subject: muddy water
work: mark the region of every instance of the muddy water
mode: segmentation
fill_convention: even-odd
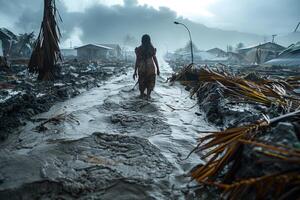
[[[54,105],[50,111],[36,116],[34,123],[29,123],[0,146],[0,199],[51,199],[55,198],[70,199],[78,198],[84,199],[195,199],[193,192],[189,192],[185,187],[192,184],[186,174],[193,167],[202,162],[197,155],[193,155],[188,159],[184,159],[196,144],[198,130],[215,130],[215,127],[211,127],[200,114],[195,100],[190,99],[187,92],[179,85],[170,86],[165,82],[165,78],[170,76],[171,70],[167,65],[162,70],[162,77],[157,78],[157,85],[150,101],[137,98],[139,94],[137,88],[133,89],[132,71],[129,70],[128,74],[113,78],[99,87],[86,92],[76,98]],[[54,117],[57,120],[46,121]]]

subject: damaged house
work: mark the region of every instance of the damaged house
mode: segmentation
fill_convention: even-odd
[[[282,52],[280,54],[278,57],[267,62],[265,64],[269,66],[288,67],[300,67],[300,42],[297,43],[292,45]]]
[[[77,52],[77,58],[81,60],[105,60],[111,58],[121,58],[122,54],[120,46],[116,44],[88,44],[83,46],[75,48]]]
[[[213,54],[218,57],[226,57],[227,55],[227,53],[221,49],[219,48],[212,48],[214,49],[207,50],[207,52]]]
[[[13,33],[7,29],[3,28],[0,28],[0,39],[2,43],[2,48],[3,56],[7,57],[11,60],[23,58],[21,59],[28,59],[31,55],[34,43],[34,34],[32,33],[26,34],[28,33],[18,35],[18,36]]]
[[[96,44],[88,44],[83,46],[75,48],[77,51],[77,58],[81,60],[87,60],[91,61],[92,60],[100,60],[107,59],[108,57],[108,52],[112,50],[112,48]]]
[[[8,56],[11,48],[12,48],[12,43],[17,40],[16,36],[11,32],[8,30],[4,28],[0,28],[0,38],[2,49],[3,56]]]
[[[277,58],[280,53],[286,48],[278,44],[270,42],[267,42],[267,43],[256,45],[239,49],[238,52],[240,54],[250,63],[253,64],[259,64],[264,63],[272,59]]]

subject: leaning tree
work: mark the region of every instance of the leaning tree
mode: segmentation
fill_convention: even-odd
[[[44,14],[39,35],[36,41],[35,46],[30,59],[28,67],[29,68],[29,72],[38,74],[38,80],[54,80],[59,67],[57,65],[58,60],[61,60],[61,55],[59,47],[59,41],[61,36],[59,28],[57,22],[57,17],[58,15],[56,7],[55,0],[44,0]]]

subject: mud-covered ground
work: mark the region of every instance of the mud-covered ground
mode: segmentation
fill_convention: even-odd
[[[185,160],[189,152],[197,145],[198,130],[215,130],[215,127],[208,124],[204,116],[195,105],[197,101],[189,98],[189,93],[180,85],[169,86],[165,81],[171,74],[171,69],[166,65],[161,68],[162,76],[157,78],[157,85],[152,99],[148,101],[138,98],[139,93],[132,78],[132,69],[127,70],[123,75],[116,76],[101,83],[97,82],[98,86],[75,97],[56,104],[47,112],[32,115],[30,120],[24,120],[26,125],[9,135],[7,139],[0,144],[0,199],[205,199],[209,198],[210,193],[196,194],[187,187],[196,184],[186,175],[192,168],[202,162],[196,154]]]
[[[33,116],[35,115],[49,110],[51,106],[58,102],[64,101],[70,98],[74,97],[87,90],[97,86],[103,81],[105,81],[113,75],[119,75],[126,72],[127,69],[132,67],[133,63],[129,62],[118,61],[101,63],[93,63],[68,61],[60,65],[61,71],[60,75],[55,82],[42,82],[36,81],[36,76],[28,74],[26,66],[18,65],[13,66],[9,69],[0,69],[0,140],[5,140],[10,133],[14,131],[15,128],[26,124],[28,120],[31,121]]]

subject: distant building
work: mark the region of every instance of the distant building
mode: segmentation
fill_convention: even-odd
[[[7,56],[9,52],[10,48],[11,49],[13,39],[14,40],[16,40],[16,36],[11,32],[8,30],[4,28],[0,28],[0,39],[2,43],[2,51],[4,56]]]
[[[112,50],[108,52],[108,56],[110,57],[121,58],[122,56],[122,51],[121,47],[117,44],[99,44],[102,46],[108,47],[112,49]]]
[[[220,57],[226,57],[227,55],[227,53],[221,49],[219,48],[214,48],[206,51],[208,52],[215,55],[215,56]]]
[[[277,57],[282,51],[286,49],[286,48],[278,44],[270,42],[267,42],[267,43],[256,45],[239,49],[238,52],[240,54],[244,56],[250,63],[255,64],[260,64],[268,61]]]
[[[106,46],[95,44],[88,44],[83,46],[75,48],[77,52],[77,58],[83,60],[100,60],[107,59],[109,54],[109,51],[114,50],[111,48]]]

